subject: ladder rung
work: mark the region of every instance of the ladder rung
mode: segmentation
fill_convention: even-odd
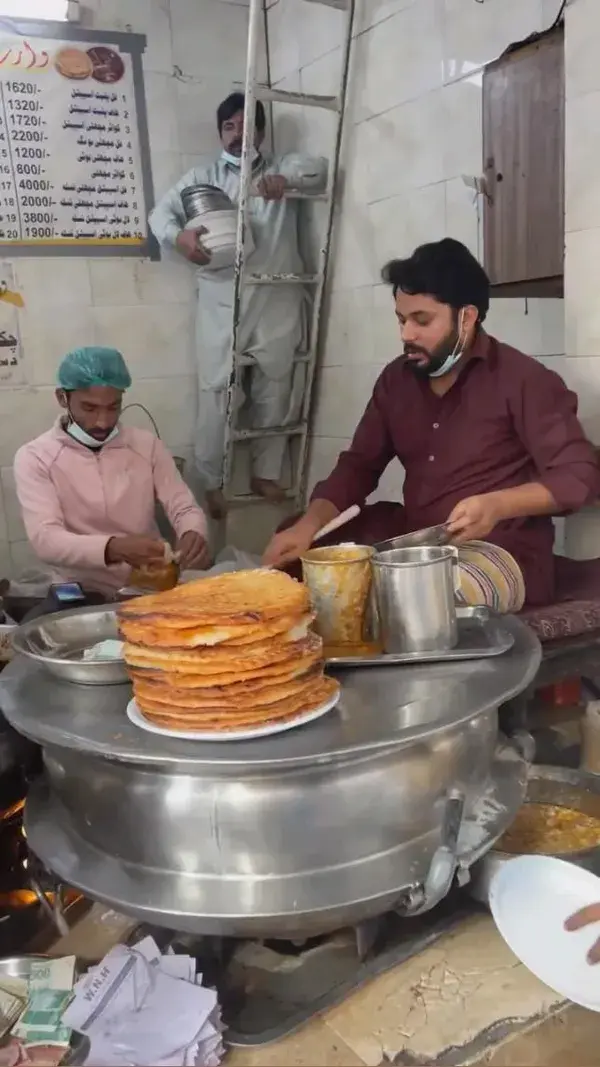
[[[279,501],[275,502],[265,497],[255,494],[241,494],[236,496],[226,496],[228,504],[235,506],[239,506],[257,504],[271,504],[271,506],[278,506]],[[288,500],[295,499],[295,492],[291,489],[287,489],[282,500]]]
[[[286,284],[292,284],[315,285],[321,280],[321,276],[317,274],[298,275],[281,273],[283,274],[250,274],[244,276],[244,280],[247,284],[254,285],[275,284],[273,285]]]
[[[256,97],[264,102],[289,104],[320,108],[333,111],[340,111],[340,102],[338,96],[328,96],[285,91],[261,86],[256,86]]]
[[[243,354],[239,354],[234,358],[238,367],[257,366],[257,361],[254,357]],[[308,363],[312,357],[310,353],[302,352],[294,355],[293,361],[293,365],[304,363]]]
[[[348,0],[307,0],[305,1],[342,10],[348,10]]]
[[[302,423],[258,429],[244,429],[231,431],[231,439],[234,441],[241,441],[252,440],[282,436],[298,436],[305,432],[307,424],[304,420]]]
[[[328,192],[314,192],[295,190],[290,190],[285,193],[285,199],[288,200],[327,201],[328,197]]]

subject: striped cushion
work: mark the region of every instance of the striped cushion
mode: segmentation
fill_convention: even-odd
[[[457,602],[468,606],[486,606],[502,614],[520,612],[525,600],[525,585],[521,569],[512,555],[504,549],[483,541],[471,541],[459,547],[459,567],[461,582],[460,591],[457,595]]]

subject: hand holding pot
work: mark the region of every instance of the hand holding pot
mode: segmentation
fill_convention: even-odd
[[[565,923],[565,929],[570,932],[576,931],[594,923],[600,922],[600,903],[596,903],[583,908],[568,918]],[[595,964],[600,963],[600,939],[599,937],[588,953],[587,959],[590,964]]]
[[[201,226],[196,229],[181,230],[176,239],[176,248],[186,259],[198,266],[205,266],[209,264],[211,259],[211,253],[202,245],[201,236],[208,232],[205,227]]]

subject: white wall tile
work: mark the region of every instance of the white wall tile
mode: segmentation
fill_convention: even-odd
[[[197,155],[201,147],[203,153],[215,158],[222,151],[216,123],[216,110],[223,99],[240,86],[233,86],[227,73],[219,78],[201,79],[176,82],[176,108],[179,133],[178,137],[181,152],[191,156]]]
[[[197,431],[196,420],[197,393],[195,376],[180,376],[172,379],[166,388],[164,379],[136,378],[127,395],[127,403],[141,403],[150,411],[157,423],[161,438],[167,446],[179,454],[183,451],[188,451],[194,440]],[[141,411],[131,411],[124,414],[124,421],[128,424],[151,429],[151,424]]]
[[[353,367],[351,375],[344,367],[323,367],[320,378],[314,427],[315,436],[331,436],[335,429],[337,435],[344,437],[352,436],[363,413],[382,368],[374,365]]]
[[[392,18],[397,13],[418,2],[418,0],[362,0],[356,7],[354,34],[361,34],[374,25]]]
[[[367,210],[371,229],[371,258],[375,265],[375,282],[380,281],[381,268],[389,259],[409,256],[422,243],[441,239],[445,233],[445,182],[409,191],[405,194],[370,204]]]
[[[41,308],[60,308],[90,305],[92,301],[89,271],[87,261],[79,259],[70,260],[66,259],[18,259],[15,265],[15,273],[16,281],[25,301],[25,313],[37,314]]]
[[[332,295],[331,304],[327,317],[324,344],[321,357],[323,366],[343,366],[356,363],[360,365],[373,363],[375,359],[373,328],[373,286],[361,288],[335,291]]]
[[[0,394],[0,423],[2,430],[0,437],[0,467],[11,466],[17,449],[52,426],[58,415],[58,407],[53,388],[34,389],[29,387],[20,389],[1,389]]]
[[[449,179],[459,177],[463,175],[478,176],[482,173],[482,72],[477,72],[447,85],[440,94],[440,109],[436,124],[435,136],[441,136],[443,148],[443,161],[444,177]]]
[[[467,246],[477,258],[481,258],[483,245],[482,222],[482,210],[479,202],[474,200],[474,191],[466,186],[461,177],[444,182],[445,188],[446,216],[445,235],[457,239]]]
[[[177,84],[172,75],[150,73],[145,76],[145,84],[148,118],[148,128],[151,151],[170,152],[178,152],[180,147],[179,142],[177,123],[172,120],[177,111]]]
[[[579,95],[600,90],[600,66],[598,59],[597,43],[600,32],[600,11],[596,0],[570,0],[565,13],[565,60],[566,96],[568,100]]]
[[[95,0],[94,26],[98,28],[114,29],[142,33],[147,36],[147,43],[144,55],[144,67],[147,72],[170,73],[173,65],[171,39],[169,0]]]
[[[462,77],[499,57],[511,43],[521,41],[532,33],[543,29],[541,0],[487,0],[482,4],[457,0],[443,0],[444,68],[444,81],[450,81]]]
[[[441,92],[431,92],[413,101],[374,117],[364,124],[369,133],[368,161],[369,165],[369,198],[371,202],[393,196],[403,187],[420,187],[442,181],[444,177],[444,164],[443,160]]]
[[[91,260],[89,264],[92,294],[92,299],[95,306],[135,305],[141,303],[136,281],[136,261],[132,259],[109,259]]]
[[[493,298],[485,326],[486,330],[497,338],[529,355],[539,357],[561,356],[564,352],[564,306],[562,300],[526,299],[522,298],[504,299]]]
[[[309,494],[313,489],[316,483],[323,480],[329,476],[334,468],[341,451],[347,448],[350,443],[350,438],[330,437],[315,437],[312,439],[309,460],[309,471],[308,482]]]
[[[597,297],[600,290],[600,229],[589,229],[566,234],[565,285],[565,306],[566,334],[565,351],[568,356],[587,356],[594,353],[600,354],[600,302]]]
[[[421,0],[376,26],[356,39],[353,75],[356,80],[356,120],[365,119],[420,96],[441,85],[443,56],[436,0]]]
[[[92,310],[98,344],[112,345],[121,351],[128,365],[133,379],[154,378],[167,378],[179,374],[190,374],[193,368],[191,346],[192,329],[191,324],[193,308],[175,303],[161,306],[97,307]]]
[[[567,232],[600,227],[600,184],[598,180],[598,172],[600,165],[600,126],[598,119],[600,112],[600,94],[600,90],[569,99],[566,111],[565,166],[565,227]]]
[[[84,305],[79,306],[75,305],[66,309],[56,309],[46,306],[26,310],[21,316],[21,338],[23,349],[26,381],[31,385],[37,386],[44,385],[53,386],[56,381],[56,375],[59,364],[64,356],[72,349],[96,344],[95,326],[91,307]],[[42,432],[43,425],[38,432]]]
[[[248,12],[244,6],[221,3],[217,0],[171,0],[171,17],[173,48],[173,61],[183,74],[198,78],[223,77],[224,66],[232,79],[241,79],[244,74],[247,33]]]

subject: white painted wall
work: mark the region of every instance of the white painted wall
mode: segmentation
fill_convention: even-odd
[[[343,152],[344,188],[333,259],[331,302],[318,393],[311,466],[311,483],[326,475],[355,428],[380,369],[397,355],[400,343],[389,290],[379,284],[380,267],[390,258],[409,255],[418,244],[450,235],[463,241],[477,254],[480,250],[477,211],[460,175],[480,175],[482,168],[482,66],[500,55],[508,45],[550,25],[558,13],[558,0],[357,0],[356,38],[353,47],[346,133]],[[337,91],[343,14],[299,0],[276,0],[268,13],[272,79],[283,87],[322,92]],[[487,324],[489,331],[562,371],[565,361],[563,301],[556,300],[494,300]],[[289,110],[278,109],[275,116],[276,145],[282,136],[286,148],[294,134],[306,147],[323,147],[327,115],[305,112],[292,123]],[[400,466],[389,467],[379,494],[397,496],[400,489]],[[585,367],[580,364],[578,386],[586,388]],[[591,10],[599,0],[574,0]],[[592,310],[597,335],[600,331],[600,312]],[[597,224],[600,228],[600,194],[596,192]],[[600,254],[593,270],[600,273]],[[600,30],[600,9],[594,16]]]
[[[0,575],[14,575],[33,562],[16,501],[11,467],[15,449],[49,427],[58,413],[52,388],[59,359],[72,347],[96,343],[114,346],[122,350],[135,380],[128,399],[141,402],[152,411],[166,444],[178,455],[189,455],[195,421],[195,376],[192,359],[193,271],[174,256],[159,264],[125,259],[16,259],[14,265],[17,283],[26,303],[20,319],[26,369],[26,387],[0,389]],[[244,80],[246,54],[247,5],[229,0],[82,0],[83,24],[98,29],[134,30],[148,35],[144,65],[153,173],[156,193],[160,195],[194,163],[211,159],[220,148],[214,121],[217,104]],[[143,413],[131,412],[124,419],[145,427],[149,424]]]

